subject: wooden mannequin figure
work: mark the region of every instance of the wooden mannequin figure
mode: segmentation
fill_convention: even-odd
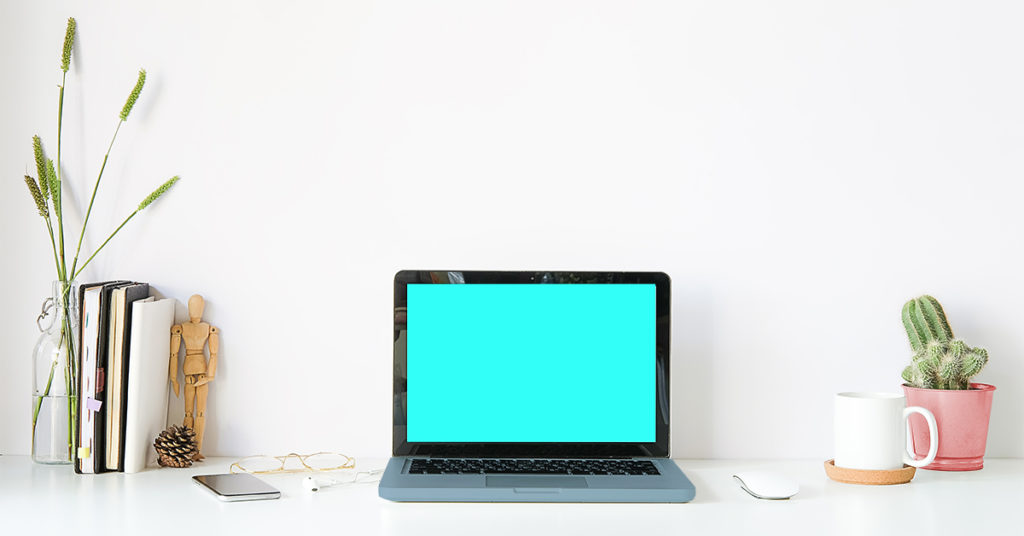
[[[193,429],[196,434],[197,453],[192,459],[201,461],[204,457],[200,453],[203,443],[209,382],[214,380],[217,367],[217,356],[219,348],[219,330],[205,322],[200,322],[205,303],[201,295],[192,295],[188,301],[188,307],[190,322],[172,326],[171,337],[169,376],[176,397],[179,397],[179,384],[177,380],[177,371],[178,355],[182,339],[184,339],[185,351],[183,370],[185,381],[185,408],[184,425]],[[203,350],[208,340],[210,359],[206,361]]]

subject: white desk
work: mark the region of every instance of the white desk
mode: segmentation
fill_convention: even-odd
[[[839,484],[825,477],[821,461],[762,461],[676,460],[697,487],[696,500],[686,504],[517,504],[393,503],[377,498],[376,484],[336,486],[312,493],[300,489],[300,475],[273,475],[262,477],[283,492],[280,500],[224,504],[190,481],[193,474],[226,472],[232,459],[210,459],[189,469],[153,469],[137,474],[75,475],[69,466],[51,467],[33,464],[27,457],[0,456],[0,534],[18,534],[34,527],[37,534],[126,534],[190,536],[204,534],[262,534],[297,535],[298,530],[316,531],[305,534],[489,535],[606,534],[637,536],[672,534],[750,534],[756,536],[771,534],[931,535],[936,534],[1024,534],[1024,460],[988,459],[982,471],[960,473],[920,471],[909,485],[880,487]],[[731,480],[732,472],[754,469],[779,471],[800,482],[801,492],[789,501],[764,501],[751,498]],[[358,469],[383,468],[385,459],[359,459]]]

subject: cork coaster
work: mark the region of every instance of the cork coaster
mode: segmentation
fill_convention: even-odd
[[[905,464],[902,469],[890,470],[864,470],[844,468],[835,466],[833,458],[824,463],[825,471],[828,477],[836,481],[845,483],[869,485],[892,485],[909,483],[913,478],[916,472],[916,468]]]

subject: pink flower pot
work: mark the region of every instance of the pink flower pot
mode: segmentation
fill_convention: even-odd
[[[972,382],[969,390],[924,389],[903,385],[908,406],[920,406],[932,411],[938,424],[938,452],[934,462],[922,469],[953,471],[965,471],[982,469],[992,401],[995,386]],[[914,413],[909,420],[914,453],[920,458],[925,456],[929,449],[929,431],[924,418]]]

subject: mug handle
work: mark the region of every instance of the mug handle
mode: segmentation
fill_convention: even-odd
[[[914,460],[914,454],[909,451],[910,442],[908,442],[907,448],[903,454],[903,460],[905,464],[915,467],[923,467],[933,462],[937,454],[938,443],[937,430],[937,424],[933,414],[928,409],[917,406],[911,406],[905,408],[903,412],[903,418],[907,420],[912,413],[917,413],[923,416],[927,422],[929,430],[930,445],[928,453],[922,460]]]

